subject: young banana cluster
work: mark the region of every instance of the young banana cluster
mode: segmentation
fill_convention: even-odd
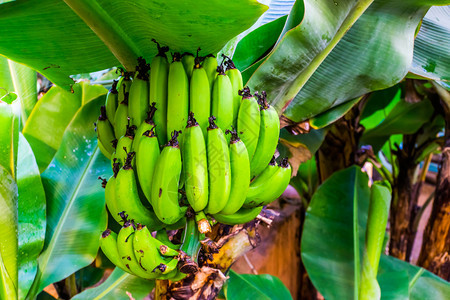
[[[150,65],[140,58],[134,74],[124,72],[108,93],[106,103],[97,122],[98,144],[102,152],[111,160],[114,174],[107,182],[105,188],[106,205],[117,222],[123,221],[119,214],[125,211],[129,219],[146,226],[136,228],[135,235],[147,228],[153,230],[182,228],[186,221],[185,215],[189,206],[196,213],[200,231],[206,232],[209,228],[209,220],[214,219],[219,222],[232,225],[249,222],[259,214],[263,207],[281,195],[288,185],[292,169],[285,158],[276,164],[274,157],[278,141],[280,128],[278,114],[268,103],[264,92],[251,94],[249,87],[243,87],[241,74],[235,67],[231,59],[225,56],[220,66],[214,56],[198,57],[188,53],[182,55],[174,53],[170,64],[165,53],[169,50],[158,45],[159,52]],[[137,272],[146,273],[137,263]],[[134,230],[129,224],[126,232]],[[147,264],[143,269],[152,270]],[[118,242],[126,243],[121,241],[119,232]]]

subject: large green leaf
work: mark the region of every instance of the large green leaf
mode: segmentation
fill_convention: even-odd
[[[8,59],[0,55],[0,98],[7,94],[9,92],[14,91],[14,87],[12,79],[9,70],[9,66]]]
[[[73,85],[73,93],[57,86],[52,87],[39,101],[33,110],[23,129],[23,133],[30,144],[35,154],[38,165],[41,172],[47,167],[60,145],[65,130],[75,114],[81,106],[98,97],[107,93],[106,89],[99,85],[91,85],[87,82],[81,82]],[[95,128],[93,123],[86,125],[91,129]],[[101,110],[97,110],[98,114]]]
[[[12,176],[14,179],[16,176],[16,169],[17,159],[18,143],[19,121],[20,117],[18,113],[19,106],[18,105],[18,101],[14,101],[11,105],[0,100],[0,165],[4,167]],[[8,95],[3,96],[7,97]]]
[[[429,121],[433,113],[434,109],[430,101],[426,99],[416,103],[409,103],[405,101],[399,101],[386,117],[383,122],[378,125],[377,126],[365,131],[360,142],[362,144],[371,144],[375,152],[378,152],[391,135],[398,134],[410,134],[414,133],[424,124]]]
[[[44,245],[46,222],[46,201],[45,194],[38,167],[34,155],[30,146],[24,137],[20,134],[19,141],[17,176],[17,183],[19,196],[18,201],[18,239],[19,255],[18,259],[19,277],[19,299],[24,299],[33,281],[37,271],[37,259]]]
[[[282,300],[293,299],[289,291],[280,280],[276,277],[266,274],[255,275],[251,274],[238,274],[231,269],[228,274],[229,278],[227,281],[225,289],[225,295],[227,300],[239,300],[250,299],[273,300],[278,299]]]
[[[96,255],[99,245],[99,235],[106,227],[107,214],[105,209],[104,192],[97,178],[100,176],[109,177],[111,173],[110,163],[101,153],[97,146],[97,139],[92,124],[97,118],[99,109],[104,102],[104,97],[99,97],[80,108],[64,134],[61,145],[52,161],[42,175],[43,183],[47,198],[47,228],[44,249],[39,258],[39,272],[29,296],[33,296],[49,284],[60,280],[92,262]]]
[[[382,277],[389,273],[402,272],[408,274],[409,290],[409,299],[414,300],[422,300],[426,299],[435,300],[446,300],[450,294],[450,283],[422,268],[410,264],[390,256],[381,255],[379,277]],[[385,288],[395,289],[402,281],[392,280],[389,282],[385,282]]]
[[[368,177],[357,167],[352,167],[335,173],[319,187],[313,197],[307,210],[302,236],[301,246],[302,260],[313,284],[326,299],[357,299],[360,274],[360,246],[364,240],[366,222],[369,203],[370,191],[368,185]]]
[[[14,87],[14,89],[20,100],[21,111],[22,121],[24,125],[28,117],[36,104],[37,100],[37,75],[35,71],[28,67],[9,60],[9,66]]]
[[[447,1],[394,1],[384,0],[368,1],[308,1],[304,2],[304,19],[291,22],[288,17],[287,25],[291,25],[271,53],[249,80],[249,85],[256,90],[266,90],[271,101],[280,113],[284,110],[284,114],[290,119],[298,122],[315,116],[333,107],[371,91],[385,88],[393,85],[405,76],[411,64],[415,29],[429,7],[434,4],[445,4]]]
[[[413,61],[410,71],[411,72],[420,76],[436,80],[441,80],[450,81],[450,52],[448,51],[450,48],[450,6],[443,7],[432,7],[425,16],[421,25],[420,31],[418,33],[415,41]]]
[[[128,300],[132,298],[138,300],[142,300],[151,292],[155,285],[154,281],[146,280],[129,274],[116,267],[111,274],[103,283],[96,287],[88,289],[72,298],[72,299],[83,300],[102,300],[100,299]]]
[[[198,47],[202,48],[204,53],[215,53],[230,39],[251,26],[264,11],[266,7],[255,0],[243,0],[228,2],[217,0],[186,1],[166,0],[151,1],[85,0],[70,1],[46,0],[18,0],[0,5],[0,53],[16,61],[30,66],[39,71],[56,84],[67,87],[73,82],[68,78],[69,75],[102,70],[121,63],[129,66],[128,60],[134,62],[138,55],[150,59],[156,54],[156,48],[151,41],[152,38],[171,47],[171,51],[186,51],[195,52]],[[72,6],[80,15],[79,17],[65,2]],[[82,21],[86,20],[93,30]]]
[[[18,246],[17,233],[18,222],[17,213],[17,185],[10,173],[9,170],[0,165],[0,208],[1,212],[0,217],[0,298],[6,300],[10,299],[15,300],[17,297],[18,273],[17,268]],[[1,143],[0,147],[4,146]]]

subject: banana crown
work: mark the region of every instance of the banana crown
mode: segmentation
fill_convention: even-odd
[[[260,95],[258,92],[255,92],[255,96],[257,97],[257,101],[260,106],[260,110],[267,110],[270,106],[268,102],[267,101],[267,95],[265,91],[262,91]]]
[[[100,121],[104,121],[108,120],[106,113],[106,108],[104,105],[100,107],[101,114],[100,115],[98,119]]]
[[[135,152],[128,152],[124,164],[123,168],[124,170],[128,170],[133,169],[132,166],[132,161],[135,155]],[[127,151],[126,147],[123,147],[123,148],[125,152]]]
[[[194,117],[194,113],[191,111],[188,116],[187,124],[186,128],[194,127],[195,126],[199,126],[199,125],[195,118]]]
[[[155,39],[152,39],[153,42],[156,43],[158,52],[156,56],[158,56],[162,57],[167,58],[166,52],[170,51],[169,50],[169,47],[166,46],[162,47],[160,45]]]
[[[138,60],[138,64],[136,67],[136,78],[146,81],[150,80],[149,79],[149,76],[150,64],[147,64],[146,60],[142,57],[138,57],[137,62]]]
[[[216,120],[216,117],[214,116],[212,116],[208,118],[209,124],[208,128],[206,129],[209,130],[218,129],[218,127],[215,123],[214,120]]]
[[[232,127],[232,130],[228,130],[228,128],[225,132],[225,134],[231,134],[230,144],[236,143],[240,141],[241,140],[238,136],[238,134],[236,130]]]
[[[247,86],[245,87],[241,90],[238,91],[238,94],[244,98],[242,99],[248,99],[253,97],[253,96],[250,91],[250,88]]]
[[[118,94],[117,85],[119,81],[120,80],[113,80],[112,86],[110,90],[108,91],[113,94]]]
[[[178,137],[180,133],[181,135],[181,131],[174,130],[171,134],[171,138],[166,145],[167,146],[178,148],[179,148],[179,144]]]

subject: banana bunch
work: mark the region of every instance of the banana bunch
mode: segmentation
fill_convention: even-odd
[[[188,53],[174,53],[170,64],[165,53],[170,49],[161,46],[155,41],[159,52],[148,65],[144,59],[139,58],[135,73],[123,72],[109,91],[97,123],[98,145],[103,154],[110,159],[114,175],[104,184],[107,207],[116,221],[122,223],[124,213],[136,224],[143,224],[135,228],[126,222],[117,239],[124,249],[133,249],[120,239],[122,231],[142,237],[141,231],[181,229],[186,222],[186,213],[189,209],[195,212],[199,230],[204,233],[210,230],[210,223],[212,219],[225,224],[241,224],[252,220],[260,213],[263,207],[279,197],[289,184],[292,169],[285,158],[277,164],[274,158],[279,137],[280,125],[278,115],[274,108],[268,104],[265,92],[251,94],[249,87],[243,87],[242,76],[229,57],[223,56],[223,61],[219,66],[214,55],[202,57]],[[127,269],[140,276],[164,276],[171,272],[169,261],[165,260],[168,270],[154,273],[154,265],[137,263]],[[104,239],[113,239],[113,233],[108,233]],[[138,262],[144,258],[134,253]],[[125,253],[119,252],[119,257],[126,257]]]

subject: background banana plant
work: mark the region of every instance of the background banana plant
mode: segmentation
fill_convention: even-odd
[[[156,53],[151,38],[170,46],[172,51],[195,52],[200,45],[203,53],[224,53],[232,57],[251,89],[266,90],[271,103],[283,117],[280,152],[288,153],[296,175],[291,182],[305,199],[307,208],[302,240],[302,258],[314,286],[328,299],[363,299],[366,295],[360,291],[360,282],[366,280],[379,287],[382,299],[442,299],[450,293],[449,284],[425,270],[382,254],[378,271],[364,278],[365,233],[373,229],[366,226],[370,196],[367,177],[356,166],[341,171],[322,181],[317,173],[315,158],[321,155],[319,148],[337,120],[366,100],[360,123],[367,128],[360,140],[361,145],[370,144],[381,162],[380,171],[393,184],[397,176],[392,147],[398,135],[414,134],[432,119],[434,125],[426,133],[434,137],[445,125],[427,98],[414,104],[403,100],[397,84],[406,77],[431,80],[445,91],[449,89],[450,74],[449,53],[450,40],[449,7],[450,1],[340,0],[267,1],[241,0],[228,3],[219,0],[191,1],[16,0],[0,2],[0,124],[0,205],[2,209],[0,232],[0,292],[3,299],[32,299],[50,284],[63,280],[79,278],[93,261],[101,266],[101,256],[97,256],[99,233],[106,228],[107,216],[102,189],[97,177],[110,177],[109,161],[98,150],[94,125],[107,90],[99,85],[72,81],[80,75],[114,67],[133,68],[137,57],[152,58]],[[74,299],[129,299],[125,292],[132,291],[132,296],[140,300],[151,291],[152,284],[144,285],[140,279],[116,270],[98,287],[77,295]],[[229,299],[243,299],[236,286],[260,298],[272,298],[268,285],[286,300],[288,292],[278,279],[268,276],[238,275],[232,272],[223,296]],[[56,85],[37,101],[36,70]],[[438,148],[432,142],[416,163]],[[336,196],[335,189],[341,190],[342,197],[333,202],[325,195]],[[374,92],[367,101],[364,95],[378,90],[383,96]],[[385,192],[380,201],[389,202]],[[312,132],[297,135],[303,129]],[[330,259],[335,262],[330,273]]]

